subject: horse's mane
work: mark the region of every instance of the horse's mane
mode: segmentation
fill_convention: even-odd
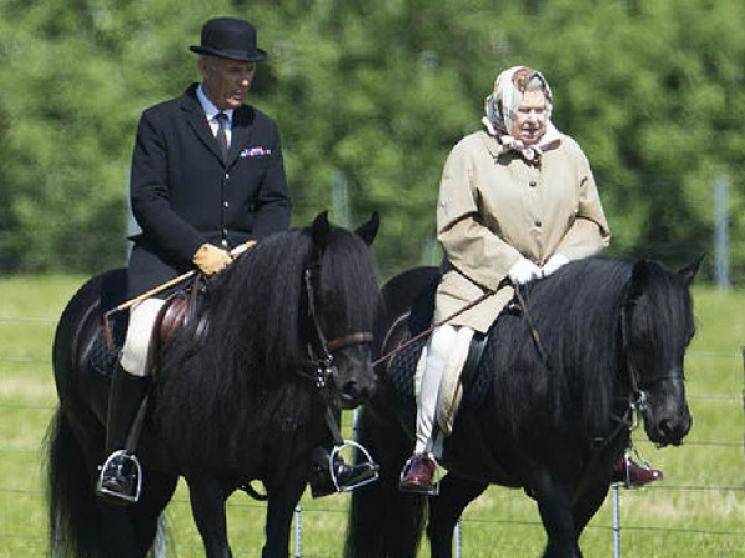
[[[526,292],[528,312],[539,334],[550,364],[549,371],[537,354],[534,343],[522,317],[501,316],[494,327],[489,349],[496,372],[494,393],[496,406],[513,431],[525,425],[535,424],[536,415],[558,424],[580,423],[586,437],[606,436],[614,426],[609,417],[623,411],[624,402],[618,399],[618,386],[627,382],[621,359],[619,310],[629,293],[634,262],[596,258],[589,258],[568,264],[552,276],[531,285]],[[635,311],[654,333],[656,347],[676,346],[666,341],[682,328],[692,328],[690,299],[681,278],[653,263],[647,263],[645,298],[646,304],[638,305]]]
[[[301,299],[304,287],[302,276],[310,261],[314,248],[310,229],[294,229],[269,235],[240,257],[223,273],[209,283],[206,305],[207,331],[195,343],[194,334],[199,327],[197,321],[177,334],[163,356],[162,379],[159,383],[156,417],[170,442],[180,448],[187,448],[192,458],[205,451],[238,442],[233,436],[245,439],[247,431],[280,425],[301,424],[307,420],[311,409],[310,383],[296,374],[297,362],[306,359],[304,340],[300,337]],[[322,300],[320,314],[330,338],[341,330],[348,332],[370,327],[377,303],[376,275],[370,250],[356,234],[332,227],[322,253],[319,295]],[[279,388],[282,397],[271,403],[268,396]]]

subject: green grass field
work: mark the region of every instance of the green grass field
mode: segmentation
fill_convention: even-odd
[[[687,358],[687,389],[695,423],[684,447],[657,450],[639,435],[636,444],[645,456],[665,471],[666,480],[653,487],[636,491],[621,491],[622,555],[650,558],[709,557],[745,557],[745,475],[743,393],[743,362],[739,347],[745,343],[745,292],[722,293],[704,287],[694,290],[698,332]],[[46,555],[41,441],[57,400],[49,361],[55,322],[66,302],[83,280],[79,277],[15,277],[0,280],[0,482],[0,558]],[[463,523],[463,557],[539,557],[545,538],[534,503],[520,491],[492,487],[466,510]],[[336,496],[313,501],[307,494],[303,501],[303,556],[325,557],[340,556],[348,496]],[[243,495],[234,495],[229,502],[229,527],[234,556],[259,556],[262,543],[264,507]],[[170,555],[184,558],[203,555],[201,542],[191,519],[186,490],[182,482],[167,512]],[[611,496],[584,533],[581,543],[586,557],[612,557]]]

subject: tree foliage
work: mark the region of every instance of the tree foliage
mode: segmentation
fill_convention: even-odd
[[[676,0],[622,1],[564,0],[523,2],[390,0],[375,3],[333,0],[200,2],[87,0],[0,1],[0,149],[0,267],[9,270],[96,270],[123,263],[128,170],[137,119],[144,107],[179,94],[197,75],[194,56],[186,48],[198,42],[201,22],[218,14],[249,18],[259,28],[259,42],[271,55],[260,67],[251,101],[280,122],[297,225],[308,222],[314,212],[331,207],[331,177],[341,172],[348,181],[354,221],[360,221],[372,210],[380,211],[383,223],[376,249],[387,271],[417,263],[434,232],[434,209],[439,178],[447,152],[461,136],[479,128],[484,100],[498,71],[513,64],[530,64],[542,70],[554,87],[556,126],[578,139],[593,166],[614,236],[613,249],[618,254],[645,254],[676,265],[712,249],[714,223],[712,186],[717,176],[729,176],[733,260],[739,277],[745,277],[745,133],[745,6],[738,0]]]

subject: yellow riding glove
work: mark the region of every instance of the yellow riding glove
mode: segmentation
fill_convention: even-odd
[[[232,261],[231,256],[224,250],[210,244],[203,244],[197,249],[192,258],[193,263],[197,266],[200,271],[206,275],[211,275],[219,272],[226,268]]]

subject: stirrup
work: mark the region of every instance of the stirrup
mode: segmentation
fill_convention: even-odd
[[[627,489],[633,489],[643,487],[651,482],[662,480],[662,476],[649,479],[651,480],[633,482],[631,479],[629,463],[634,463],[634,458],[638,461],[638,466],[647,471],[659,471],[654,468],[650,462],[641,455],[635,446],[630,446],[625,449],[623,454],[624,468],[624,478],[621,484]]]
[[[97,494],[113,501],[123,500],[127,502],[134,503],[138,501],[141,493],[142,477],[142,469],[139,461],[136,455],[128,453],[126,450],[119,450],[112,453],[106,460],[103,465],[98,467],[100,472],[96,487]],[[124,463],[129,462],[131,467],[136,474],[136,481],[134,494],[128,494],[111,490],[103,486],[103,474],[115,460],[122,458]]]
[[[329,454],[328,461],[328,468],[332,482],[336,492],[349,492],[378,480],[379,474],[379,466],[373,460],[369,452],[362,445],[355,441],[351,440],[343,440],[342,445],[337,445],[333,446],[332,450]],[[354,447],[364,455],[365,461],[353,466],[365,465],[369,465],[374,472],[372,476],[355,483],[340,486],[338,482],[334,464],[334,458],[339,452],[346,447]]]
[[[420,488],[416,489],[404,486],[403,484],[404,478],[408,472],[411,466],[411,462],[414,456],[410,456],[406,461],[399,475],[398,490],[404,493],[432,496],[439,496],[439,484],[438,465],[437,461],[433,459],[435,462],[435,472],[434,472],[432,485],[428,488]]]

